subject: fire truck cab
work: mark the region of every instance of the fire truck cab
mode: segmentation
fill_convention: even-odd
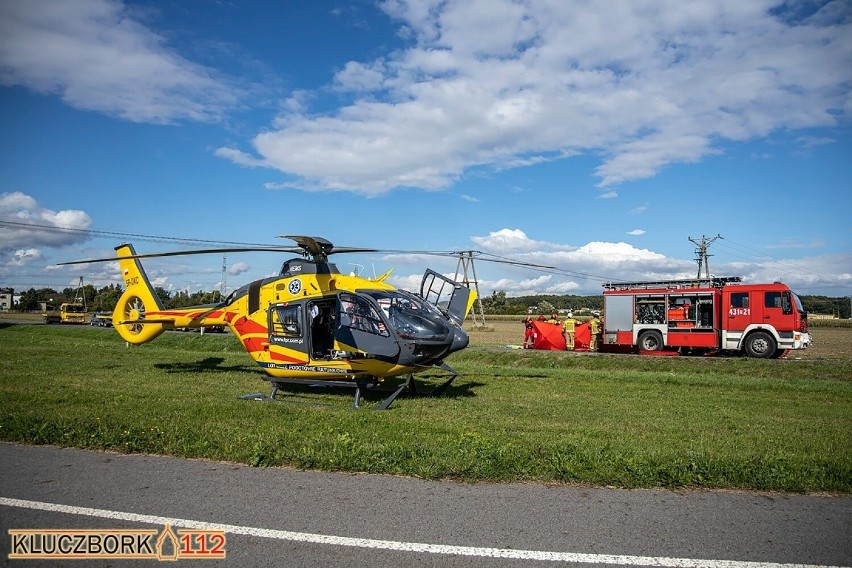
[[[703,353],[714,351],[743,352],[752,357],[779,357],[788,350],[808,348],[812,340],[807,330],[807,316],[798,297],[785,285],[779,282],[771,284],[740,284],[740,277],[729,277],[651,282],[604,283],[604,334],[602,350],[628,349],[643,351],[673,351]]]

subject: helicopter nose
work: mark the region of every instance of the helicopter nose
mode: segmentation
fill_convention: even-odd
[[[469,336],[465,331],[456,326],[450,347],[448,353],[456,352],[465,348],[469,345]]]

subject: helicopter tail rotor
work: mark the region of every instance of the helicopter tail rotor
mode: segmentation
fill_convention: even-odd
[[[145,323],[146,312],[159,312],[163,310],[162,304],[150,283],[138,258],[133,258],[136,254],[131,244],[123,244],[116,248],[120,267],[125,285],[125,290],[115,307],[112,318],[114,327],[122,337],[130,344],[137,345],[151,341],[162,333],[165,329],[162,323]]]

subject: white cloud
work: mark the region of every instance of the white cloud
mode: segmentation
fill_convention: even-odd
[[[647,249],[639,249],[627,243],[621,242],[616,243],[595,241],[582,246],[575,251],[569,253],[570,257],[577,260],[584,259],[597,259],[601,265],[610,265],[625,262],[634,262],[639,263],[651,261],[658,261],[666,259],[665,255],[651,251]]]
[[[0,251],[9,251],[24,247],[31,251],[38,247],[61,247],[83,242],[89,237],[85,230],[91,225],[91,218],[82,210],[68,210],[54,211],[40,206],[34,198],[21,192],[0,193]]]
[[[836,142],[834,138],[826,137],[802,136],[795,140],[803,146],[803,147],[808,149],[820,146],[832,144]]]
[[[502,278],[498,280],[485,280],[480,282],[480,291],[487,296],[492,291],[504,291],[510,297],[541,294],[553,294],[557,295],[577,293],[581,286],[576,282],[551,275],[544,275],[536,278],[530,278],[515,280],[508,278]]]
[[[778,243],[765,245],[765,249],[800,249],[823,248],[827,245],[824,240],[816,238],[808,238],[786,237]]]
[[[852,286],[852,254],[843,253],[839,254],[813,256],[794,259],[773,259],[750,262],[739,262],[713,267],[714,273],[740,275],[748,282],[766,282],[783,281],[799,294],[832,295],[848,296]],[[832,290],[845,290],[845,292],[832,292]]]
[[[646,231],[642,229],[635,229],[628,232],[626,233],[633,236],[639,236],[643,235],[647,232]]]
[[[219,119],[225,110],[233,107],[241,95],[239,90],[227,84],[214,70],[191,62],[168,47],[164,38],[145,26],[121,2],[106,0],[33,0],[24,2],[0,2],[0,84],[23,86],[41,93],[57,94],[69,105],[82,110],[90,110],[136,122],[168,123],[177,120],[209,121]]]
[[[491,252],[499,251],[502,254],[522,253],[545,248],[553,248],[551,245],[543,241],[536,241],[528,238],[525,232],[519,229],[511,229],[506,228],[492,232],[487,236],[475,236],[471,237],[472,242],[486,251]]]
[[[652,2],[518,2],[510,0],[388,0],[380,5],[398,24],[411,46],[370,61],[351,61],[334,77],[335,86],[353,93],[352,103],[331,110],[292,106],[274,121],[274,129],[258,134],[252,141],[254,161],[285,173],[289,186],[310,190],[342,190],[374,195],[399,187],[444,189],[472,168],[502,169],[594,152],[604,161],[595,169],[601,188],[652,176],[670,164],[695,162],[720,152],[721,143],[765,136],[775,131],[836,125],[850,106],[852,51],[847,47],[851,21],[845,0],[832,0],[803,20],[777,0],[694,2],[663,0]],[[220,154],[245,165],[248,153]],[[611,190],[600,198],[617,197]]]
[[[18,267],[26,265],[41,259],[42,255],[40,250],[33,248],[27,249],[20,249],[16,251],[11,255],[11,258],[5,266],[16,266]]]
[[[244,262],[238,262],[231,265],[228,270],[228,274],[236,276],[247,272],[250,268],[248,264]]]
[[[565,294],[571,293],[598,294],[603,280],[648,280],[658,278],[672,278],[689,277],[695,265],[693,261],[672,259],[651,250],[638,248],[623,242],[616,243],[593,241],[580,246],[567,243],[554,243],[533,240],[519,229],[500,229],[484,237],[472,236],[471,240],[486,253],[476,259],[477,273],[480,277],[480,292],[488,294],[490,290],[504,290],[510,295],[541,293]],[[488,262],[495,257],[538,265],[540,267],[524,267]],[[538,274],[533,280],[528,277],[531,272]],[[553,269],[539,268],[552,265]]]
[[[214,155],[231,160],[233,162],[239,165],[247,167],[261,167],[266,165],[264,161],[236,149],[224,147],[220,147],[214,151]]]
[[[384,77],[384,70],[381,62],[375,62],[369,66],[354,61],[350,61],[345,65],[344,69],[335,75],[335,81],[340,89],[348,91],[369,91],[382,88]]]
[[[597,199],[610,199],[617,198],[619,194],[615,191],[611,190],[603,193],[597,196]]]
[[[611,157],[594,171],[602,178],[600,186],[604,187],[626,181],[651,177],[665,165],[680,162],[696,162],[705,156],[719,153],[711,148],[709,138],[706,134],[696,135],[681,135],[671,132],[661,132],[614,146],[610,152]]]

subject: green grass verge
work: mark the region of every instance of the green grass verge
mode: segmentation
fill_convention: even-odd
[[[388,412],[350,409],[350,390],[289,387],[277,404],[240,400],[240,394],[268,390],[259,372],[232,336],[168,333],[145,347],[127,348],[116,334],[104,329],[31,325],[0,325],[0,440],[233,461],[259,466],[288,465],[300,468],[397,474],[476,481],[552,481],[624,487],[705,487],[810,492],[852,492],[852,363],[847,360],[818,361],[675,358],[517,351],[473,347],[454,355],[449,362],[462,374],[443,398],[399,399]],[[376,403],[384,396],[373,392],[364,403]],[[441,377],[427,374],[423,381],[435,383]]]

